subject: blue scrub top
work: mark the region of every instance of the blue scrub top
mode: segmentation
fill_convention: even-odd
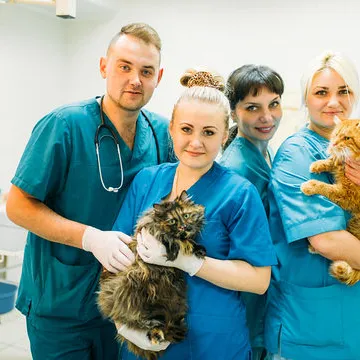
[[[244,177],[254,184],[259,193],[267,214],[269,211],[268,196],[267,192],[271,169],[270,168],[264,157],[256,146],[246,138],[238,136],[231,142],[222,155],[220,160],[220,164],[231,169],[240,175]],[[252,347],[264,347],[264,322],[266,298],[266,294],[261,295],[250,293],[243,293],[242,297],[246,307],[247,318],[247,322],[250,334],[250,339]],[[271,162],[273,159],[272,152],[269,151]]]
[[[263,155],[255,145],[245,138],[238,136],[231,142],[222,155],[220,160],[220,164],[231,169],[247,179],[257,188],[267,214],[269,206],[268,207],[267,191],[271,170]],[[271,161],[273,160],[273,153],[270,150],[268,151]]]
[[[12,183],[26,192],[43,202],[51,209],[63,217],[104,230],[110,230],[115,220],[130,184],[137,172],[146,166],[157,164],[156,147],[152,132],[143,115],[138,115],[134,147],[132,152],[119,135],[109,119],[104,115],[105,121],[114,131],[120,144],[124,173],[124,187],[117,193],[107,192],[102,186],[100,181],[94,142],[95,133],[100,121],[100,111],[98,101],[94,98],[89,100],[61,107],[47,115],[37,123],[25,150]],[[25,250],[23,268],[16,307],[31,320],[35,328],[67,331],[70,328],[97,325],[102,320],[95,302],[99,274],[101,266],[91,252],[45,240],[34,234],[29,232]],[[106,185],[116,187],[120,184],[120,174],[119,161],[115,144],[108,136],[103,138],[100,144],[100,153],[103,177]],[[161,161],[167,161],[169,149],[168,120],[151,112],[145,112],[154,127],[159,142]],[[100,137],[108,134],[101,132]]]
[[[267,266],[277,263],[268,228],[266,216],[257,191],[251,183],[226,168],[214,163],[213,167],[205,174],[187,191],[193,201],[205,207],[206,224],[197,241],[205,246],[208,256],[219,259],[241,259],[255,266]],[[183,342],[169,346],[161,360],[205,359],[248,360],[250,352],[244,306],[239,292],[218,287],[200,278],[187,276],[189,313],[187,319],[189,330],[187,338]],[[134,179],[113,229],[132,234],[135,227],[136,220],[142,213],[171,192],[177,164],[165,164],[143,170]],[[123,346],[121,359],[136,359]]]
[[[317,254],[311,254],[308,250],[308,237],[321,233],[346,229],[346,225],[349,215],[325,197],[318,195],[309,197],[303,194],[300,189],[301,184],[310,179],[316,179],[331,184],[332,179],[329,173],[311,174],[309,169],[311,162],[327,158],[328,141],[306,127],[285,141],[278,151],[273,164],[269,189],[270,216],[269,220],[273,241],[276,248],[279,264],[273,268],[271,285],[268,291],[268,306],[265,324],[265,341],[267,349],[272,353],[281,353],[281,356],[297,360],[360,360],[360,344],[358,332],[360,324],[360,283],[351,287],[342,284],[328,274],[330,260]]]

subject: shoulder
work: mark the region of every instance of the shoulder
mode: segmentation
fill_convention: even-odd
[[[301,161],[308,160],[314,161],[318,159],[326,157],[326,150],[328,145],[328,141],[317,134],[311,131],[304,127],[304,128],[287,138],[280,147],[277,152],[274,161],[273,168],[283,163],[292,162],[294,166],[297,162],[298,165]]]
[[[219,162],[222,165],[235,171],[242,176],[247,177],[248,175],[249,168],[253,168],[262,167],[261,155],[257,148],[251,143],[246,139],[241,137],[237,137],[229,146],[224,152]]]
[[[167,131],[169,124],[169,119],[161,115],[151,111],[144,109],[141,110],[141,111],[148,119],[154,127],[154,128],[159,129],[166,129]]]
[[[219,187],[221,187],[223,193],[228,193],[233,195],[237,197],[250,189],[254,187],[251,182],[244,177],[240,175],[234,170],[215,162],[214,165],[214,172]]]
[[[99,115],[99,109],[98,104],[95,98],[84,101],[63,105],[55,109],[46,115],[39,121],[37,125],[50,123],[52,124],[56,123],[57,126],[65,126],[70,127],[78,123],[82,125],[85,120],[88,121],[89,117],[93,117],[97,119]]]

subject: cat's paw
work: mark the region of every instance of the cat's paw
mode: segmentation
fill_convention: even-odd
[[[204,258],[206,255],[206,248],[204,246],[197,244],[195,244],[194,247],[194,253],[196,257],[200,258]]]
[[[322,163],[322,161],[317,161],[313,163],[310,166],[310,172],[313,173],[320,173],[324,171]]]
[[[150,330],[147,335],[149,339],[153,345],[157,345],[164,341],[166,339],[162,330],[158,328],[153,328],[155,329]]]
[[[301,191],[306,195],[310,196],[311,195],[317,194],[317,190],[316,192],[317,186],[317,181],[315,180],[311,180],[304,182],[300,187]]]
[[[349,285],[353,285],[357,282],[358,282],[360,278],[359,275],[360,272],[354,270],[347,262],[343,261],[336,261],[331,264],[330,269],[330,274],[341,282],[346,284]]]
[[[309,243],[308,248],[309,253],[313,254],[317,254],[317,252],[314,247],[310,244]]]

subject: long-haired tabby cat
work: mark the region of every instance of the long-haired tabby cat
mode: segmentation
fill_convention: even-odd
[[[311,164],[310,171],[315,173],[330,172],[334,175],[335,184],[329,184],[315,180],[310,180],[301,185],[301,189],[305,195],[321,194],[344,209],[350,212],[352,216],[347,225],[347,230],[360,240],[360,187],[348,179],[344,173],[344,168],[345,160],[350,157],[356,160],[360,160],[360,120],[346,119],[342,120],[335,118],[336,125],[331,136],[329,148],[329,158],[317,161]],[[352,268],[346,261],[334,261],[330,267],[330,273],[340,281],[349,285],[353,285],[360,280],[360,271]],[[314,250],[309,248],[310,251]]]
[[[184,340],[187,330],[185,319],[187,310],[186,291],[186,285],[183,272],[175,268],[148,264],[142,261],[136,251],[136,235],[144,228],[165,246],[168,260],[172,261],[177,258],[179,251],[187,255],[194,254],[202,259],[206,253],[204,247],[196,243],[194,239],[199,233],[204,223],[204,207],[191,201],[184,190],[181,195],[173,201],[163,201],[146,211],[138,221],[130,247],[135,254],[135,262],[125,270],[116,274],[104,273],[100,280],[100,289],[98,297],[98,304],[102,314],[115,322],[126,325],[130,328],[140,330],[146,330],[149,340],[155,344],[165,340],[174,343]],[[141,349],[119,335],[118,340],[127,342],[128,349],[136,355],[149,360],[156,360],[161,353]]]

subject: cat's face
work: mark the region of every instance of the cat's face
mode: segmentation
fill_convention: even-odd
[[[331,136],[329,148],[329,153],[336,156],[338,159],[343,161],[350,157],[356,159],[360,159],[360,120],[350,119],[346,119],[344,120],[338,120],[338,123],[334,129]]]
[[[174,234],[174,238],[178,238],[182,240],[191,239],[200,231],[204,223],[204,207],[200,205],[195,204],[187,198],[183,199],[180,198],[174,201],[161,203],[154,206],[155,212],[155,220],[159,225],[162,231],[170,234]]]

